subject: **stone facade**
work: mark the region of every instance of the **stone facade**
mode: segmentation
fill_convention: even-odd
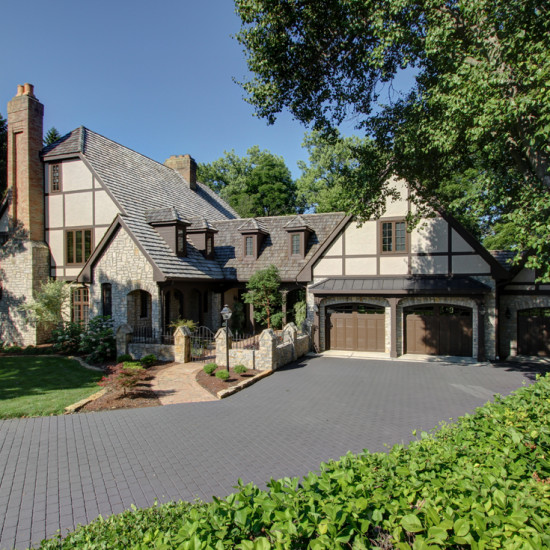
[[[0,301],[0,341],[6,344],[15,344],[25,346],[44,342],[47,333],[40,327],[36,327],[27,322],[27,318],[19,307],[28,302],[48,279],[49,273],[49,250],[45,243],[12,238],[0,248],[0,275],[2,282],[2,293]]]
[[[130,311],[135,305],[132,298],[136,294],[130,294],[138,289],[148,292],[151,296],[150,320],[152,329],[159,331],[160,325],[160,299],[158,286],[154,279],[152,266],[132,239],[123,228],[120,228],[109,246],[97,262],[94,271],[94,282],[90,286],[90,316],[101,315],[101,283],[110,283],[112,287],[112,302],[113,324],[115,328],[124,324],[131,324],[133,319],[128,314],[128,306],[130,303]]]
[[[231,338],[229,342],[229,359],[231,367],[241,364],[248,368],[261,371],[274,370],[287,364],[306,354],[310,348],[310,340],[308,335],[299,335],[296,326],[290,322],[283,330],[283,342],[279,344],[277,336],[272,329],[266,329],[261,333],[259,341],[259,349],[255,350],[243,349],[231,349]],[[226,346],[225,329],[221,328],[216,335],[216,364],[221,365],[226,365]]]

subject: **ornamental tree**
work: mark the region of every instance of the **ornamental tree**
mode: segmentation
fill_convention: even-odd
[[[282,321],[280,284],[281,284],[279,273],[276,266],[270,265],[269,267],[258,271],[254,273],[247,284],[247,292],[242,296],[245,303],[252,304],[254,308],[254,317],[257,322],[270,328],[273,326],[278,327]]]

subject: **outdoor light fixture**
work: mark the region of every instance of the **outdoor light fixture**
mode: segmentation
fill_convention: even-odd
[[[221,311],[222,318],[225,322],[226,340],[226,369],[229,374],[229,347],[228,343],[229,325],[229,320],[232,315],[232,311],[226,304]]]

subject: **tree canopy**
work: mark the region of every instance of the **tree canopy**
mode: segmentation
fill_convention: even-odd
[[[53,127],[48,130],[43,140],[43,145],[46,146],[50,145],[54,143],[59,140],[62,136],[61,135],[55,127]]]
[[[476,217],[482,226],[489,218],[494,224],[486,228],[488,238],[498,225],[507,227],[518,248],[530,251],[528,266],[550,270],[550,20],[548,4],[539,0],[460,0],[429,0],[423,3],[410,0],[327,0],[321,3],[302,0],[236,0],[237,11],[244,23],[237,39],[244,45],[253,78],[243,85],[258,115],[273,123],[278,113],[286,108],[300,121],[328,134],[347,118],[374,141],[366,144],[362,163],[375,160],[388,171],[408,180],[416,196],[434,205],[454,208],[463,220]],[[360,205],[355,213],[371,216],[371,200],[384,188],[381,176],[375,181],[354,181],[345,190]],[[405,93],[391,93],[394,80],[403,69],[412,69],[416,75],[413,87]]]
[[[210,163],[200,163],[198,167],[198,179],[218,193],[225,200],[243,217],[268,216],[288,214],[296,212],[296,200],[295,185],[290,172],[282,158],[273,154],[266,150],[261,150],[257,145],[248,149],[246,156],[240,157],[233,151],[227,152],[219,159]]]

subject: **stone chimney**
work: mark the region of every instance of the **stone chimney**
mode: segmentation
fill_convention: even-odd
[[[196,177],[197,165],[194,159],[188,154],[184,155],[174,155],[168,158],[165,162],[165,166],[171,168],[180,174],[186,181],[190,189],[196,190],[197,186],[197,179]]]
[[[40,153],[43,147],[43,120],[44,106],[34,97],[34,86],[28,83],[18,86],[16,95],[8,104],[8,179],[7,184],[11,194],[10,215],[14,222],[20,224],[28,233],[28,239],[35,241],[44,241],[44,200],[43,169]]]

